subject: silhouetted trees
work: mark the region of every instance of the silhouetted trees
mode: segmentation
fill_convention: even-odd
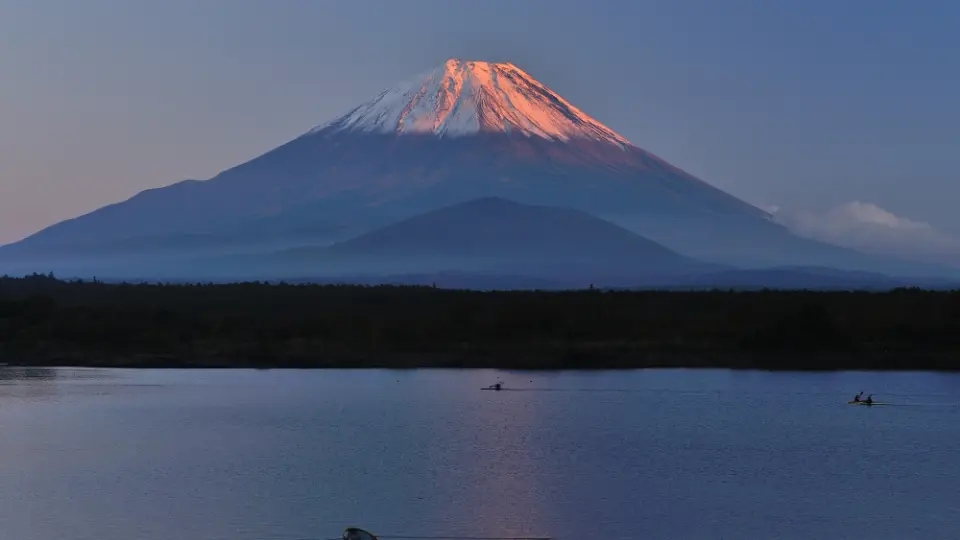
[[[0,278],[0,362],[34,365],[374,367],[468,366],[536,369],[676,366],[781,369],[958,369],[960,360],[960,293],[903,289],[885,293],[777,291],[737,292],[608,292],[597,289],[565,292],[481,292],[442,290],[435,287],[284,285],[259,283],[170,285],[61,281],[47,274],[22,278]]]

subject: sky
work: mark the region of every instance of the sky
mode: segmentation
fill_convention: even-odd
[[[205,179],[265,152],[375,96],[380,91],[451,58],[512,62],[590,115],[639,146],[806,231],[850,244],[877,241],[890,231],[898,242],[960,252],[959,177],[955,156],[960,155],[960,2],[941,0],[914,2],[879,0],[588,0],[442,0],[0,0],[0,243],[15,241],[45,226],[127,198],[140,191],[190,178]]]

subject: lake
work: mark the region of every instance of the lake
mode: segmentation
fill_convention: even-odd
[[[555,538],[734,539],[955,539],[960,528],[960,375],[919,373],[771,373],[717,370],[659,370],[583,373],[528,373],[473,370],[237,371],[124,370],[0,368],[0,530],[5,538],[22,540],[285,540],[339,537],[344,527],[356,525],[386,536],[551,536]],[[850,406],[845,403],[862,389],[891,406]],[[499,378],[513,391],[479,391]]]

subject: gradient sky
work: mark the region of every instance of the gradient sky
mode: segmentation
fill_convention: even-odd
[[[643,148],[754,204],[809,211],[861,201],[952,234],[960,234],[960,176],[955,162],[960,150],[960,2],[949,0],[737,0],[589,1],[555,0],[383,0],[0,0],[0,242],[13,241],[48,224],[127,198],[139,191],[189,178],[204,179],[277,146],[371,98],[385,88],[451,58],[513,62],[589,114]]]

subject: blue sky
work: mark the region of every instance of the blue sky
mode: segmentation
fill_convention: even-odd
[[[588,113],[642,147],[752,203],[813,214],[860,200],[913,223],[927,223],[942,234],[960,235],[960,177],[954,160],[960,151],[960,3],[951,1],[821,0],[508,1],[358,0],[0,0],[0,242],[13,241],[46,225],[125,198],[141,190],[191,178],[204,179],[270,149],[372,97],[386,87],[451,58],[513,62]]]

